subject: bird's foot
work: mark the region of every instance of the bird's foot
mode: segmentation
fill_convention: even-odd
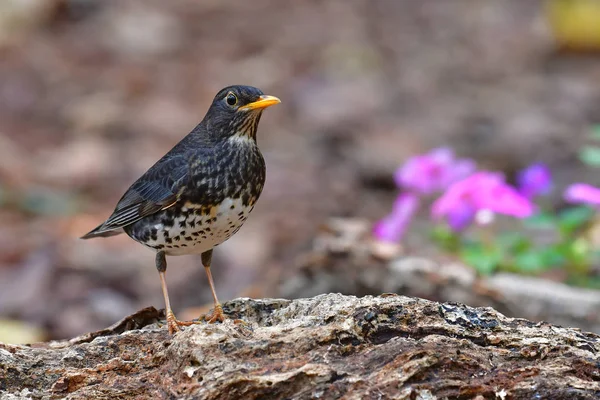
[[[166,321],[167,319],[168,330],[171,335],[182,330],[179,328],[182,326],[188,326],[200,323],[197,321],[181,321],[177,320],[173,312],[167,312]]]
[[[212,312],[203,316],[204,320],[211,324],[217,322],[224,322],[227,317],[226,317],[220,304],[216,304]]]

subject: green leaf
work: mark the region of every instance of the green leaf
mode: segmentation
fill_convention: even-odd
[[[566,283],[570,285],[575,286],[583,287],[597,290],[600,289],[600,277],[596,276],[576,275],[572,275],[568,277],[568,278]]]
[[[431,235],[432,239],[436,242],[443,248],[446,250],[454,252],[460,247],[460,236],[453,232],[448,226],[444,225],[438,225],[432,230]]]
[[[526,273],[538,273],[543,271],[548,268],[545,258],[542,252],[531,251],[519,254],[515,256],[514,263],[518,271]]]
[[[526,251],[530,249],[532,245],[532,243],[530,239],[522,233],[518,232],[503,232],[497,236],[496,240],[499,245],[505,252],[510,253],[517,253]]]
[[[560,248],[561,252],[566,258],[564,265],[569,274],[576,275],[586,274],[588,272],[591,265],[591,261],[594,254],[589,242],[582,237],[567,241],[557,244],[557,247]]]
[[[562,233],[566,235],[571,233],[585,223],[591,220],[595,213],[595,210],[589,207],[583,206],[579,206],[577,207],[573,207],[562,210],[558,215],[558,224],[560,229]]]
[[[594,246],[591,250],[589,256],[589,260],[590,264],[595,265],[596,265],[600,264],[600,250],[598,249]]]
[[[474,245],[476,244],[466,247],[461,250],[461,257],[465,262],[467,264],[471,266],[479,273],[483,275],[490,275],[497,269],[502,259],[502,254],[497,248],[486,248],[480,245]]]
[[[587,146],[583,146],[579,152],[579,157],[582,162],[590,166],[595,167],[600,167],[600,148],[595,146],[585,145]]]
[[[537,229],[549,229],[555,226],[556,222],[556,217],[552,214],[544,212],[545,213],[539,213],[532,216],[523,220],[525,226],[530,228]]]
[[[569,255],[571,260],[575,262],[580,265],[586,264],[590,255],[591,255],[589,242],[583,238],[579,238],[571,243],[569,247],[570,253]]]
[[[553,247],[548,247],[540,250],[545,263],[548,269],[553,268],[560,267],[564,265],[567,259],[567,257],[563,253],[559,247],[551,246]]]
[[[592,127],[590,131],[590,138],[592,138],[594,140],[600,140],[600,124],[599,124],[592,126]]]

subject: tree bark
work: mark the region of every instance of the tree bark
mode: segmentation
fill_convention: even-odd
[[[164,316],[153,308],[144,309],[105,330],[65,341],[24,346],[0,344],[0,390],[2,399],[130,399],[419,399],[600,399],[600,336],[575,329],[508,318],[490,308],[473,308],[455,303],[440,303],[394,295],[359,298],[337,294],[329,294],[307,299],[290,300],[274,299],[237,299],[223,305],[231,319],[222,324],[199,323],[170,337],[165,325],[156,322]]]

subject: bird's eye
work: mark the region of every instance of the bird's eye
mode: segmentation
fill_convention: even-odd
[[[232,92],[228,93],[226,97],[226,101],[229,106],[233,106],[237,104],[237,98]]]

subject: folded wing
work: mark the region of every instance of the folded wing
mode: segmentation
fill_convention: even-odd
[[[112,215],[102,224],[82,237],[82,239],[116,235],[122,233],[122,228],[136,222],[145,217],[170,207],[177,203],[180,191],[187,181],[189,168],[185,156],[176,156],[172,157],[165,157],[158,162],[132,185],[119,201]]]

